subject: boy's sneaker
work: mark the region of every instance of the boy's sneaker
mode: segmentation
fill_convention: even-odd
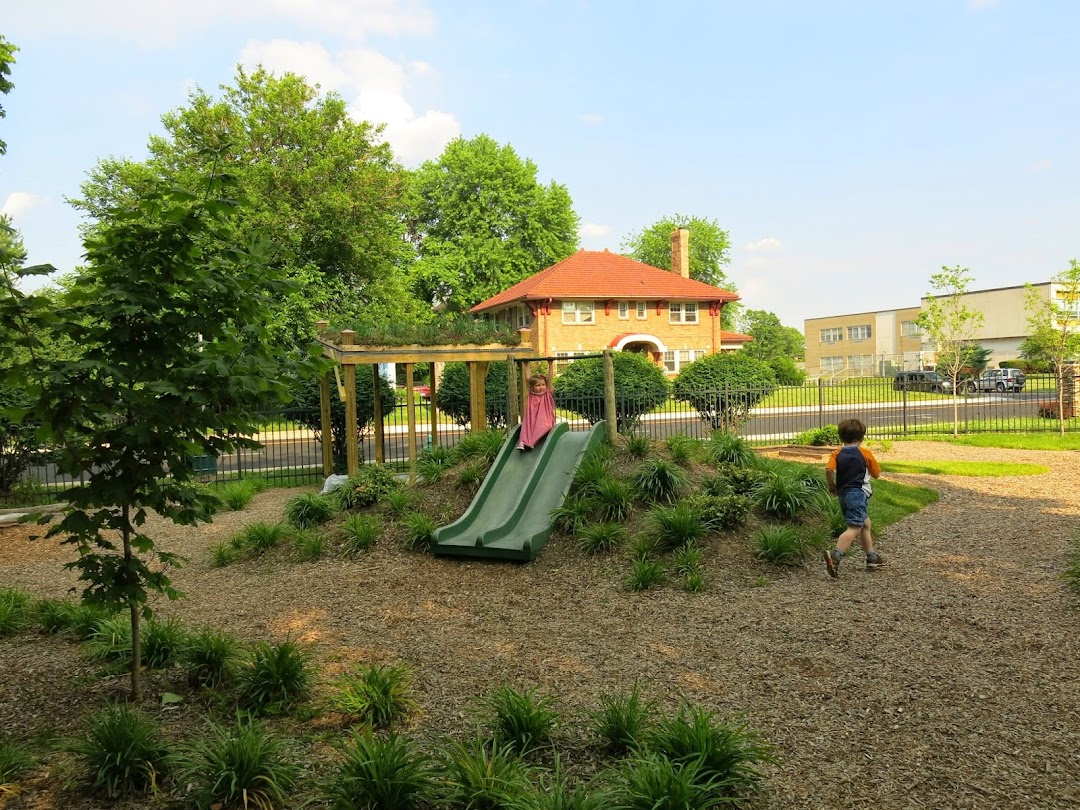
[[[840,561],[834,557],[831,550],[826,549],[824,552],[824,557],[827,570],[830,577],[834,578],[838,578]]]
[[[872,557],[867,556],[866,563],[866,570],[871,571],[888,566],[886,559],[879,554],[876,554]]]

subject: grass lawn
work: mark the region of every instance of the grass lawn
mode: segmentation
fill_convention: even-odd
[[[873,483],[874,493],[869,500],[868,512],[875,531],[879,531],[909,515],[937,502],[940,496],[935,490],[887,480],[878,480]]]
[[[989,433],[963,434],[957,437],[950,435],[918,435],[902,437],[896,437],[894,441],[932,441],[979,447],[993,447],[1009,449],[1057,451],[1080,450],[1080,432],[1067,433],[1064,437],[1057,433]]]
[[[905,473],[916,473],[936,475],[948,475],[994,477],[1020,475],[1039,475],[1049,472],[1049,468],[1041,465],[1020,463],[998,462],[974,462],[940,461],[912,462],[908,461],[889,461],[881,463],[882,472]]]

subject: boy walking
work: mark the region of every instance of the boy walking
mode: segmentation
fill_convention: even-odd
[[[853,541],[858,538],[865,553],[867,570],[875,570],[886,565],[885,559],[874,550],[871,532],[871,523],[867,511],[868,499],[872,493],[871,478],[880,478],[880,467],[872,452],[861,446],[866,432],[866,426],[858,419],[848,419],[838,423],[838,433],[844,446],[831,454],[826,465],[826,475],[830,492],[838,497],[847,528],[837,539],[835,549],[825,551],[824,556],[828,574],[834,578],[838,578],[840,562]]]

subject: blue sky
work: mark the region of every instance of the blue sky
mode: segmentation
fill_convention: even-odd
[[[20,47],[0,131],[9,151],[0,161],[0,204],[23,234],[31,263],[50,262],[66,272],[79,262],[78,216],[66,203],[98,159],[112,154],[140,159],[162,113],[182,105],[194,84],[211,90],[231,81],[238,63],[300,72],[346,98],[356,116],[387,124],[386,136],[406,166],[436,157],[450,138],[486,133],[537,163],[541,178],[566,184],[582,221],[582,247],[616,249],[628,234],[676,212],[716,219],[732,238],[732,263],[726,270],[749,308],[771,310],[801,330],[804,318],[915,305],[941,265],[970,267],[976,290],[1046,280],[1080,256],[1080,65],[1076,57],[1080,4],[1074,0],[848,0],[662,3],[573,0],[90,0],[3,1],[3,34]]]

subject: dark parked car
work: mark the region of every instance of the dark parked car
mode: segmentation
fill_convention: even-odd
[[[894,390],[901,390],[946,393],[951,393],[953,389],[952,382],[940,376],[936,371],[910,371],[896,374],[893,383]]]
[[[1021,392],[1026,384],[1026,376],[1022,370],[1014,368],[1006,368],[1004,369],[988,369],[981,373],[977,378],[969,380],[961,384],[961,389],[969,393],[973,393],[977,391],[988,392]]]

